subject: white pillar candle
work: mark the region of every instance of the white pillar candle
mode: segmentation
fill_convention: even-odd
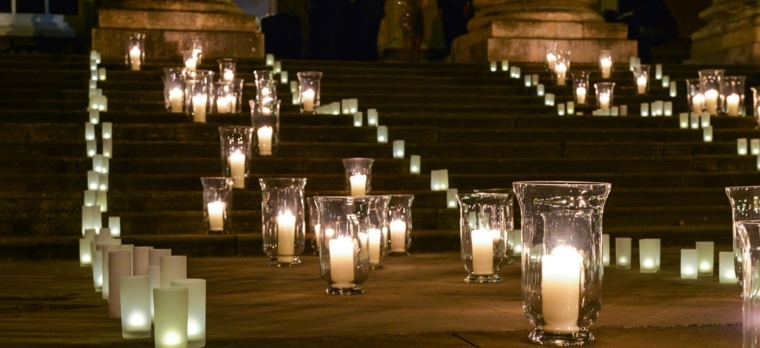
[[[454,188],[448,188],[447,191],[446,200],[447,204],[447,208],[452,209],[457,208],[458,206],[458,201],[456,197],[458,193],[458,189]]]
[[[502,60],[501,63],[501,70],[504,71],[508,71],[509,69],[509,60]]]
[[[410,174],[420,174],[421,170],[421,156],[419,155],[411,155],[410,158]]]
[[[621,269],[631,269],[631,238],[615,238],[616,264],[616,268]]]
[[[537,96],[541,97],[545,95],[545,88],[543,84],[539,84],[536,86],[536,90]]]
[[[292,263],[294,260],[295,241],[295,226],[296,218],[291,212],[285,211],[284,213],[280,213],[277,217],[277,238],[278,242],[277,247],[278,262],[287,263]]]
[[[602,76],[603,79],[607,79],[610,78],[611,74],[612,61],[610,57],[602,57],[600,60],[600,64]]]
[[[740,155],[747,155],[748,151],[747,150],[747,138],[738,138],[737,141],[737,154]]]
[[[489,275],[493,273],[493,237],[491,231],[486,230],[476,229],[471,232],[472,258],[472,273],[478,275]]]
[[[492,72],[496,72],[497,70],[497,61],[490,61],[489,64],[489,70]]]
[[[330,268],[330,277],[332,281],[331,286],[341,288],[353,287],[354,275],[354,262],[353,258],[354,250],[354,241],[350,238],[344,237],[340,237],[336,239],[329,240]]]
[[[378,143],[387,143],[388,139],[388,130],[387,126],[378,126],[377,129],[377,139]]]
[[[687,113],[680,113],[679,116],[679,125],[681,129],[688,129],[689,127],[689,114]]]
[[[723,284],[735,284],[739,281],[736,276],[734,256],[734,253],[730,251],[723,252],[719,252],[719,282]]]
[[[94,124],[98,124],[100,121],[100,115],[99,111],[95,110],[90,110],[89,113],[89,118],[90,122]]]
[[[217,113],[231,113],[230,102],[230,101],[227,96],[222,96],[217,98],[216,105],[217,109]]]
[[[677,90],[676,83],[675,81],[671,81],[669,85],[669,96],[672,97],[676,97],[677,95]]]
[[[554,106],[555,100],[555,95],[552,93],[546,93],[544,96],[544,101],[546,106]]]
[[[564,116],[565,114],[565,105],[564,103],[561,103],[557,104],[557,112],[559,116]]]
[[[599,93],[599,103],[600,109],[605,110],[609,109],[611,104],[610,103],[610,93],[608,92],[603,92]]]
[[[647,77],[645,76],[638,76],[636,80],[637,88],[637,94],[646,94],[647,84]]]
[[[370,264],[376,265],[380,263],[381,252],[382,234],[382,230],[375,228],[370,228],[368,231],[369,260]]]
[[[363,114],[360,112],[355,112],[357,113],[353,113],[353,123],[354,127],[362,127],[363,125]]]
[[[172,255],[168,256],[161,256],[160,261],[160,287],[167,287],[171,285],[171,281],[178,279],[183,279],[187,278],[187,260],[185,255]]]
[[[205,347],[206,343],[206,279],[194,279],[173,280],[172,287],[188,288],[188,320],[187,325],[188,347],[193,348]]]
[[[376,109],[368,109],[367,112],[367,124],[370,126],[377,126],[378,124],[378,113]]]
[[[275,58],[273,54],[266,54],[265,59],[265,65],[268,66],[273,66],[275,62]]]
[[[312,112],[314,109],[314,107],[315,91],[311,89],[307,89],[301,93],[301,97],[302,105],[303,110],[307,112]]]
[[[120,217],[116,216],[112,216],[108,218],[108,226],[110,230],[110,235],[115,238],[119,238],[121,233],[121,224]]]
[[[657,272],[657,260],[660,252],[659,247],[659,240],[655,239],[639,239],[639,250],[640,272],[643,273],[653,273]]]
[[[568,115],[574,115],[575,113],[575,105],[573,101],[568,101],[566,104],[566,111]]]
[[[642,117],[646,117],[649,116],[649,103],[641,103],[640,110],[640,114]]]
[[[350,179],[350,188],[351,196],[366,196],[366,184],[367,176],[363,174],[355,174],[350,176],[349,181]]]
[[[222,79],[225,81],[230,81],[234,80],[235,76],[235,72],[233,70],[229,69],[225,69],[222,75]]]
[[[583,259],[576,249],[569,247],[555,247],[550,254],[542,256],[542,274],[541,285],[543,316],[544,321],[543,330],[547,332],[563,334],[576,333],[579,329],[577,325],[580,301],[580,289]]]
[[[273,138],[273,128],[269,126],[264,126],[257,129],[257,139],[259,155],[264,156],[271,156],[273,152],[272,146]]]
[[[97,81],[99,76],[98,75],[98,71],[96,70],[91,70],[90,77],[91,80],[93,81]]]
[[[753,155],[760,155],[760,139],[756,138],[750,140],[750,153]]]
[[[662,64],[656,64],[655,67],[655,79],[658,80],[662,79],[663,77],[662,68]]]
[[[696,241],[696,246],[698,261],[698,272],[699,276],[712,276],[714,268],[714,242],[710,241]]]
[[[577,87],[575,93],[576,98],[576,102],[579,104],[585,104],[586,102],[586,96],[587,92],[586,88],[581,86],[582,87]]]
[[[121,278],[132,276],[132,251],[120,251],[109,252],[109,306],[109,318],[121,318],[121,307],[120,298],[121,300],[120,288]]]
[[[670,84],[670,80],[669,75],[663,75],[661,80],[663,89],[664,88],[668,88]]]
[[[405,155],[405,141],[403,140],[397,140],[393,141],[393,158],[398,159],[403,159]]]
[[[281,67],[281,61],[275,61],[273,67],[273,73],[276,74],[280,74],[282,70]]]
[[[567,65],[563,62],[561,62],[557,64],[556,63],[554,71],[557,79],[557,85],[560,86],[564,86],[566,85],[566,81]]]
[[[130,67],[132,71],[138,71],[140,70],[141,62],[141,57],[142,53],[139,47],[137,46],[133,46],[130,50],[129,55]]]
[[[610,264],[610,235],[608,234],[603,234],[603,243],[602,252],[603,266],[609,266]]]
[[[197,59],[198,58],[192,57],[185,60],[185,67],[190,71],[195,71],[197,67]]]
[[[718,107],[718,103],[719,93],[715,89],[711,89],[704,92],[704,101],[706,112],[712,115],[717,115]],[[697,96],[693,97],[694,98]]]
[[[188,301],[189,295],[188,289],[183,287],[171,287],[167,286],[153,289],[154,307],[155,316],[154,321],[154,346],[157,348],[179,348],[188,346],[188,309],[189,305]]]
[[[103,142],[103,156],[107,158],[112,158],[113,156],[113,139],[103,139],[102,144]]]
[[[106,68],[99,68],[98,71],[98,80],[101,81],[105,81],[107,77],[107,75]]]
[[[224,211],[227,203],[220,201],[215,201],[207,204],[207,210],[209,222],[209,231],[214,231],[219,232],[224,231]]]
[[[206,123],[206,118],[207,96],[204,94],[199,94],[192,97],[193,109],[193,118],[195,123]]]
[[[524,86],[527,87],[531,87],[532,83],[532,76],[530,75],[525,75],[524,78]]]
[[[704,142],[712,142],[713,138],[713,128],[712,126],[708,126],[708,127],[703,128],[703,138]]]
[[[149,256],[151,250],[154,248],[150,246],[135,246],[132,252],[133,254],[133,275],[138,276],[148,276]]]
[[[123,338],[129,339],[138,338],[147,338],[151,336],[151,304],[150,300],[151,296],[150,277],[146,275],[134,276],[122,277],[120,283],[120,296],[121,312],[122,334]]]
[[[664,116],[672,116],[673,112],[673,106],[672,101],[667,101],[663,102],[663,112]]]
[[[92,265],[92,251],[91,246],[92,240],[88,238],[79,238],[79,253],[80,267],[86,267]]]
[[[235,150],[228,158],[228,164],[230,167],[230,176],[234,179],[233,187],[241,189],[245,187],[245,168],[246,156],[239,150]],[[263,129],[263,127],[259,129]]]
[[[681,269],[680,273],[682,279],[697,279],[698,275],[698,264],[697,249],[681,249]]]
[[[738,94],[732,93],[726,97],[726,113],[730,116],[738,116],[739,112],[740,98]]]
[[[399,220],[393,220],[389,225],[390,230],[391,246],[391,251],[396,252],[402,252],[406,251],[406,233],[407,225],[405,221]]]

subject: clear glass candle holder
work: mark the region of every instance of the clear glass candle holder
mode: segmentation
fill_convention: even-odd
[[[717,116],[720,111],[722,97],[721,95],[724,77],[724,69],[705,69],[703,70],[699,70],[700,89],[705,100],[705,112],[713,116]]]
[[[722,94],[723,98],[721,98],[723,112],[728,116],[746,116],[745,101],[745,81],[746,77],[740,75],[738,76],[725,76],[722,87]]]
[[[469,193],[456,195],[460,206],[460,243],[461,249],[460,254],[468,275],[464,280],[467,283],[492,283],[501,282],[502,278],[498,274],[502,266],[508,262],[507,247],[508,235],[506,231],[512,228],[511,218],[508,213],[508,205],[511,200],[510,194],[492,193]]]
[[[245,182],[250,170],[250,163],[252,155],[252,144],[253,128],[241,126],[224,126],[219,128],[220,138],[221,162],[222,176],[229,177],[234,181],[233,188],[237,189],[241,189],[245,188]]]
[[[383,261],[388,252],[388,234],[389,230],[388,215],[388,209],[391,197],[390,195],[377,195],[371,204],[368,219],[367,232],[367,241],[370,267],[373,269],[381,269],[383,266]]]
[[[594,84],[595,93],[597,104],[600,109],[605,110],[609,109],[613,105],[614,99],[614,92],[615,82],[600,82]]]
[[[297,74],[299,86],[299,91],[301,106],[301,112],[306,113],[316,113],[316,107],[320,106],[320,81],[322,76],[322,72],[309,71],[305,72],[298,72]]]
[[[186,87],[185,94],[187,103],[186,110],[188,115],[192,116],[194,123],[206,123],[208,113],[212,94],[211,91],[211,87],[209,83],[206,79],[186,79]]]
[[[198,61],[198,57],[196,54],[196,52],[191,49],[187,50],[181,50],[183,64],[184,64],[185,68],[189,70],[190,71],[195,71],[198,67],[200,64]]]
[[[589,329],[598,316],[601,306],[603,263],[602,256],[602,211],[611,187],[610,183],[537,181],[533,182],[514,182],[513,187],[521,209],[522,245],[522,292],[524,313],[535,328],[529,335],[529,341],[543,345],[567,346],[588,344],[595,340]]]
[[[567,86],[567,78],[570,68],[570,51],[559,51],[556,56],[556,61],[554,66],[553,75],[557,86]]]
[[[233,197],[233,180],[228,177],[202,177],[201,180],[203,187],[203,202],[204,220],[207,233],[212,234],[224,234],[229,233],[229,213],[232,209]]]
[[[553,72],[555,67],[558,53],[558,45],[556,42],[552,42],[547,49],[545,59],[545,68],[551,72]]]
[[[582,71],[577,74],[573,74],[573,93],[575,102],[579,105],[583,105],[587,104],[588,94],[590,92],[589,77],[588,72]]]
[[[388,255],[395,256],[407,256],[412,243],[412,207],[414,196],[406,194],[395,194],[391,196],[388,207],[388,219],[389,233],[388,240],[389,248]]]
[[[758,91],[760,87],[752,87],[751,89],[753,96],[752,106],[753,114],[755,118],[758,123],[759,126],[760,124],[760,101],[758,98]]]
[[[642,64],[639,67],[635,67],[633,71],[633,80],[636,92],[636,95],[646,95],[648,91],[650,80],[650,66]]]
[[[760,220],[760,186],[732,186],[725,189],[732,211],[733,231],[733,249],[736,275],[739,282],[743,281],[741,270],[742,267],[741,244],[742,240],[736,227],[736,223],[743,220]]]
[[[367,279],[370,267],[366,228],[371,202],[376,198],[369,196],[360,197],[340,196],[314,196],[319,213],[319,223],[322,233],[319,250],[320,270],[321,277],[329,284],[325,294],[332,295],[358,295],[365,291],[359,286]]]
[[[238,109],[238,101],[240,97],[235,87],[234,81],[219,81],[215,83],[215,88],[214,92],[215,94],[212,106],[216,113],[223,114],[237,113]]]
[[[262,220],[263,248],[269,259],[268,266],[273,267],[290,267],[301,263],[299,255],[303,253],[305,245],[305,221],[304,190],[307,178],[260,178],[259,182],[262,190]]]
[[[255,70],[254,73],[256,89],[256,100],[261,100],[265,98],[277,99],[277,82],[272,71],[273,70]]]
[[[601,73],[602,79],[610,79],[614,68],[612,53],[610,50],[599,50],[599,68]]]
[[[125,58],[125,64],[133,71],[140,71],[141,67],[144,63],[145,53],[145,34],[141,33],[134,33],[129,35],[126,43]]]
[[[183,113],[186,104],[185,97],[186,86],[185,85],[185,68],[179,67],[173,68],[164,68],[164,76],[163,80],[164,84],[164,96],[166,109],[172,113]]]
[[[374,159],[370,158],[347,158],[342,160],[345,171],[345,185],[347,192],[349,192],[351,196],[363,196],[368,194],[371,190],[372,168]]]
[[[687,103],[689,110],[692,114],[702,114],[705,109],[705,100],[704,96],[701,92],[700,85],[700,79],[696,78],[691,79],[686,79],[686,85],[687,91],[686,95],[687,99]]]
[[[741,272],[743,281],[742,284],[743,289],[742,293],[743,303],[742,309],[743,333],[743,347],[746,348],[750,347],[754,348],[760,346],[760,292],[757,291],[760,286],[760,220],[742,220],[735,223],[741,242],[741,255],[744,261],[742,264]]]
[[[263,157],[272,156],[276,154],[279,145],[280,111],[281,100],[266,98],[258,102],[250,99],[249,103],[251,108],[251,119],[256,137],[257,147],[256,154]]]
[[[217,60],[219,67],[220,81],[233,82],[236,77],[236,68],[237,60],[230,58],[225,58]]]
[[[307,239],[310,240],[310,245],[315,255],[318,255],[321,242],[321,227],[319,224],[319,212],[314,197],[308,197],[306,201],[308,208],[308,222],[306,234]]]

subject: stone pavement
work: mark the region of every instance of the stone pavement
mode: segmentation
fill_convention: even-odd
[[[508,265],[501,272],[506,281],[498,284],[464,284],[465,273],[457,252],[412,254],[408,257],[387,258],[385,269],[372,272],[363,286],[366,294],[350,297],[337,297],[324,295],[326,283],[319,277],[318,257],[308,255],[301,266],[287,269],[268,268],[264,257],[188,258],[188,276],[207,279],[207,347],[388,347],[530,347],[527,336],[531,326],[523,315],[520,301],[519,264]],[[603,289],[603,304],[599,319],[592,328],[599,347],[738,347],[742,343],[740,286],[719,284],[716,276],[683,281],[679,277],[679,249],[666,247],[663,251],[661,273],[641,274],[636,266],[630,270],[606,268]],[[75,261],[0,261],[0,347],[147,347],[153,345],[152,339],[126,340],[121,337],[120,320],[108,318],[107,303],[93,289],[89,268],[80,268]]]

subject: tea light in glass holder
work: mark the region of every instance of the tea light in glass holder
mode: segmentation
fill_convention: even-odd
[[[143,64],[145,53],[145,46],[144,44],[145,34],[141,33],[134,33],[130,34],[126,43],[126,58],[125,56],[126,63],[132,71],[137,71],[141,70],[141,65]]]
[[[703,127],[703,141],[706,142],[712,142],[713,138],[713,126]]]
[[[608,110],[613,103],[615,82],[600,82],[594,84],[594,87],[598,106],[602,110]]]
[[[634,70],[633,74],[634,78],[634,83],[636,86],[636,95],[644,95],[647,93],[649,82],[649,73],[650,65],[640,65],[640,67]]]
[[[681,265],[680,269],[681,279],[698,279],[698,258],[696,249],[681,249]]]
[[[599,63],[601,74],[603,79],[610,79],[613,66],[612,54],[610,50],[601,50],[599,54]]]
[[[308,113],[314,113],[315,107],[320,106],[320,91],[322,72],[312,71],[307,71],[303,72],[298,72],[297,75],[299,83],[299,89],[302,108],[301,112]],[[356,110],[351,112],[351,113],[356,112]]]
[[[738,138],[737,141],[737,154],[740,155],[747,155],[748,151],[748,145],[747,138]]]
[[[188,322],[189,292],[188,288],[166,286],[153,289],[154,317],[154,346],[157,348],[175,348],[188,346]]]
[[[120,281],[120,294],[122,335],[124,339],[146,338],[151,336],[151,296],[150,277],[146,275],[136,275],[134,276],[122,277]]]
[[[405,154],[405,141],[403,140],[394,140],[393,143],[393,158],[398,159],[403,159]]]
[[[673,106],[672,101],[664,101],[663,104],[663,112],[664,116],[672,116],[673,112]]]
[[[577,104],[582,105],[586,105],[587,94],[589,87],[589,80],[588,75],[584,70],[578,74],[573,74],[573,89],[574,99]]]
[[[696,241],[696,246],[698,262],[698,272],[699,276],[712,276],[714,268],[714,242],[708,241]]]
[[[734,284],[738,283],[738,278],[737,280],[734,261],[734,253],[730,251],[719,252],[719,282],[722,284]]]
[[[222,81],[231,82],[235,79],[236,71],[236,63],[237,63],[236,59],[228,58],[222,58],[217,61],[219,65],[220,75]]]
[[[420,174],[421,170],[421,156],[419,155],[411,155],[410,158],[410,174]]]
[[[371,190],[372,166],[375,159],[369,158],[347,158],[342,160],[344,166],[346,191],[347,189],[351,196],[366,196]]]
[[[182,52],[183,60],[185,68],[189,71],[195,71],[198,65],[197,58],[194,51],[192,50],[183,50]]]
[[[231,177],[234,181],[233,187],[237,189],[241,189],[245,188],[245,180],[249,172],[249,165],[252,154],[252,145],[253,127],[232,126],[219,127],[222,165],[222,177]]]
[[[567,72],[569,68],[569,62],[563,58],[562,59],[558,59],[555,65],[554,72],[557,84],[557,86],[566,86],[566,78]]]
[[[387,143],[388,141],[388,130],[387,126],[378,126],[376,131],[377,135],[377,139],[378,143]]]
[[[306,184],[307,178],[260,178],[259,182],[262,192],[262,217],[263,249],[268,257],[268,266],[273,267],[291,267],[301,263],[299,256],[303,251],[305,246],[305,229],[304,188]]]
[[[657,267],[660,251],[660,239],[639,239],[639,250],[640,272],[643,273],[654,273],[658,271],[658,267]]]
[[[721,97],[722,107],[725,113],[729,116],[743,116],[746,114],[745,109],[745,95],[744,91],[745,87],[745,76],[724,76],[720,99]]]
[[[616,262],[616,268],[621,269],[631,269],[631,238],[615,238]]]

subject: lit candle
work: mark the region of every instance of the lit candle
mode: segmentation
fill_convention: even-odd
[[[696,242],[696,246],[698,262],[698,274],[702,276],[712,276],[714,268],[714,242],[700,241]]]
[[[564,116],[565,114],[565,105],[564,103],[561,103],[557,104],[557,112],[559,116]]]
[[[705,102],[705,98],[703,94],[699,93],[691,97],[692,105],[692,112],[697,113],[701,113]]]
[[[92,250],[91,246],[92,238],[79,238],[79,251],[80,267],[84,267],[88,266],[92,264]]]
[[[170,286],[172,281],[178,279],[187,279],[187,258],[183,255],[169,255],[160,257],[160,286],[165,287]]]
[[[188,319],[189,293],[187,288],[166,286],[153,289],[154,307],[155,316],[154,321],[154,346],[157,348],[174,348],[187,347],[188,335]]]
[[[273,131],[272,127],[268,126],[264,126],[257,129],[257,139],[258,143],[259,155],[266,156],[272,155],[272,141]]]
[[[610,235],[608,234],[603,234],[603,243],[602,252],[603,266],[609,266],[610,264]]]
[[[539,96],[540,97],[545,95],[545,88],[543,84],[539,84],[535,86],[537,87],[536,90],[537,96]]]
[[[670,84],[670,80],[669,75],[666,75],[662,76],[662,87],[665,88],[669,88]]]
[[[153,250],[153,247],[147,246],[136,246],[133,250],[133,275],[138,276],[144,275],[148,276],[149,257],[150,251]]]
[[[235,150],[228,158],[228,163],[230,167],[230,176],[234,179],[233,188],[245,188],[245,165],[246,159],[244,154],[239,150]]]
[[[370,228],[368,232],[369,252],[369,262],[376,265],[380,263],[381,249],[382,233],[380,229],[374,228]]]
[[[586,94],[587,92],[585,87],[579,87],[577,88],[576,89],[576,102],[579,104],[585,104],[586,102]]]
[[[574,102],[570,101],[569,100],[566,104],[566,110],[568,115],[573,115],[575,112],[575,106]]]
[[[567,67],[565,63],[564,62],[560,62],[555,65],[555,69],[554,69],[557,79],[557,85],[560,86],[564,86],[566,82],[566,77]]]
[[[760,155],[760,139],[756,138],[750,140],[750,153],[753,155]]]
[[[697,255],[697,249],[681,249],[681,269],[680,273],[682,279],[697,279],[698,276],[697,267],[698,260]]]
[[[657,261],[659,254],[659,244],[660,244],[658,239],[639,239],[639,250],[640,272],[643,273],[653,273],[657,272]]]
[[[376,109],[368,109],[367,112],[367,124],[370,126],[377,126],[378,124],[378,113]]]
[[[738,116],[739,114],[739,110],[740,98],[738,94],[734,93],[733,93],[726,97],[726,111],[729,117],[730,116]]]
[[[478,229],[471,232],[472,256],[472,273],[478,275],[489,275],[493,273],[493,246],[494,238],[491,231]]]
[[[363,125],[363,114],[360,112],[358,112],[353,114],[353,119],[354,119],[353,123],[355,127],[362,127]]]
[[[151,336],[151,300],[150,276],[142,275],[144,276],[131,276],[121,278],[120,287],[120,293],[122,334],[123,338],[146,338]]]
[[[713,138],[713,126],[703,127],[703,141],[706,142],[712,142]]]
[[[677,90],[676,83],[675,81],[671,81],[669,85],[669,93],[670,97],[676,97],[677,95]]]
[[[419,155],[411,155],[410,158],[410,174],[420,174],[421,168],[420,170],[421,164],[421,156]]]
[[[711,89],[704,92],[704,102],[706,110],[709,114],[713,115],[717,115],[718,100],[719,94],[715,89]]]
[[[610,57],[602,57],[600,61],[601,70],[602,74],[602,78],[606,78],[604,79],[610,78],[611,73],[612,61]]]
[[[647,77],[642,75],[643,76],[638,76],[636,80],[637,86],[637,93],[640,94],[646,94],[647,84]]]
[[[280,74],[280,80],[281,84],[287,84],[288,82],[288,72],[286,71],[281,71]]]
[[[206,279],[182,279],[172,281],[172,287],[188,288],[188,320],[187,325],[188,347],[206,347]]]
[[[351,196],[362,196],[366,195],[366,184],[367,176],[363,174],[355,174],[350,176],[350,186]]]
[[[190,71],[195,71],[196,69],[197,63],[197,59],[194,55],[193,57],[189,58],[186,60],[185,61],[185,67]]]
[[[497,62],[495,61],[491,61],[490,64],[490,71],[493,72],[497,71]]]
[[[681,129],[687,129],[689,126],[689,114],[687,113],[680,113],[679,116],[679,124]]]
[[[631,265],[631,238],[615,238],[616,252],[616,268],[621,269],[630,269]]]
[[[646,117],[649,116],[650,103],[641,103],[640,110],[640,114],[642,117]]]
[[[313,111],[315,94],[314,90],[310,89],[308,89],[301,94],[301,98],[303,106],[303,110],[309,112]]]
[[[217,109],[217,113],[229,113],[231,112],[229,94],[224,96],[218,97],[216,103]]]
[[[543,317],[544,321],[543,330],[547,332],[563,334],[576,333],[579,329],[577,325],[578,320],[580,296],[580,289],[583,259],[575,248],[559,246],[552,250],[550,254],[542,256],[542,277],[541,284]]]
[[[734,260],[734,254],[730,251],[725,252],[719,252],[719,267],[720,271],[719,278],[720,283],[727,284],[734,284],[738,282],[736,275]]]
[[[176,87],[171,89],[169,93],[170,111],[173,113],[181,113],[183,110],[183,99],[184,95],[183,91]]]
[[[405,141],[403,140],[395,140],[393,143],[393,158],[399,159],[403,159],[405,154]]]
[[[235,73],[230,69],[225,69],[224,73],[223,74],[223,80],[227,81],[231,81],[234,80],[235,76]]]
[[[295,241],[295,226],[296,218],[291,212],[285,211],[284,213],[280,213],[277,217],[277,227],[278,243],[277,248],[278,262],[287,263],[292,263],[294,259]]]
[[[273,54],[266,54],[265,58],[265,62],[266,66],[273,66],[275,61],[275,58]]]
[[[547,68],[550,70],[554,70],[557,58],[555,54],[553,52],[549,52],[546,56]]]
[[[378,143],[387,143],[388,139],[388,130],[387,126],[378,126],[376,131],[377,135],[377,139]]]
[[[98,71],[98,80],[103,81],[105,81],[107,76],[106,69],[107,68],[99,68]]]
[[[406,222],[401,220],[393,220],[390,224],[391,250],[395,252],[402,252],[406,251]]]
[[[604,110],[609,109],[610,105],[610,94],[607,92],[602,92],[600,93],[599,94],[599,101],[600,109]]]
[[[140,70],[141,62],[141,56],[142,52],[138,46],[133,46],[130,51],[129,53],[131,70],[134,71],[138,71]]]
[[[225,202],[219,201],[215,201],[207,204],[208,217],[209,221],[209,231],[218,231],[220,232],[224,230],[224,211],[226,206]]]
[[[445,192],[447,192],[446,196],[447,206],[449,208],[457,208],[458,206],[458,202],[456,197],[458,193],[458,189],[456,188],[450,188]]]
[[[354,275],[353,265],[354,243],[352,239],[347,237],[340,237],[336,239],[329,240],[330,270],[330,277],[332,281],[331,287],[344,288],[353,287]]]
[[[204,94],[199,94],[192,97],[193,109],[193,114],[194,122],[199,123],[206,123],[206,116],[207,96]]]
[[[662,64],[656,64],[655,67],[655,79],[659,80],[661,79],[663,75],[662,74]]]
[[[747,142],[747,138],[738,138],[737,141],[737,154],[740,155],[747,155],[747,147],[748,143]]]

